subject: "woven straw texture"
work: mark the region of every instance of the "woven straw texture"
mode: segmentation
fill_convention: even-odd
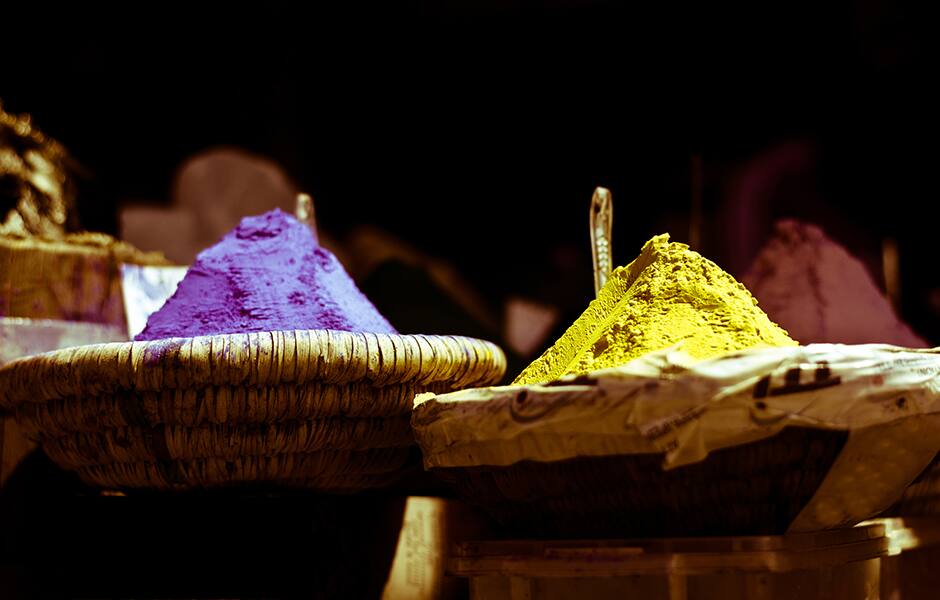
[[[27,433],[40,440],[50,457],[64,468],[77,471],[86,482],[103,487],[194,488],[253,482],[264,482],[334,491],[353,491],[389,483],[417,457],[409,421],[414,395],[425,390],[438,393],[496,382],[505,371],[505,357],[499,348],[488,342],[456,336],[412,336],[315,330],[240,334],[81,346],[21,359],[0,368],[0,407],[15,410],[16,418]]]
[[[911,485],[907,487],[901,499],[885,513],[885,516],[928,516],[932,517],[940,516],[940,454],[937,454],[931,462]]]
[[[642,454],[579,458],[556,462],[522,461],[506,467],[437,468],[433,472],[453,485],[461,496],[484,509],[514,535],[530,537],[595,538],[661,536],[736,535],[766,535],[783,533],[818,489],[847,439],[847,432],[788,427],[771,438],[714,451],[702,462],[666,471],[662,470],[662,454]]]

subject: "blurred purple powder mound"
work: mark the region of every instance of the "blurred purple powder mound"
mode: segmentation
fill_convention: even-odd
[[[391,333],[397,332],[359,290],[333,254],[318,245],[310,229],[282,211],[276,209],[260,216],[246,217],[216,245],[200,253],[175,292],[159,311],[151,315],[144,330],[135,337],[137,341],[206,335],[302,329],[326,329]]]

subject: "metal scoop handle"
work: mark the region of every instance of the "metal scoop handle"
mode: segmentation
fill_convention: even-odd
[[[607,188],[597,187],[592,196],[590,208],[590,227],[594,274],[595,294],[599,292],[606,282],[611,270],[611,246],[613,210],[611,193]]]

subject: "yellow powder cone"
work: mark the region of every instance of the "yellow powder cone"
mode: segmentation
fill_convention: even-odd
[[[645,244],[639,257],[628,265],[614,270],[596,298],[558,341],[524,370],[513,383],[520,385],[551,381],[568,374],[580,374],[624,364],[644,354],[669,347],[681,341],[683,351],[700,360],[752,347],[798,345],[784,330],[770,320],[747,289],[714,263],[680,243],[670,243],[668,233],[653,238]]]

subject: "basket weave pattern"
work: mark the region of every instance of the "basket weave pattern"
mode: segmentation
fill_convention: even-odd
[[[885,512],[885,516],[922,516],[933,517],[940,516],[940,454],[937,454],[931,462],[914,481],[906,489],[901,499]]]
[[[22,428],[41,441],[50,457],[65,468],[76,470],[87,481],[100,486],[173,488],[204,487],[241,482],[276,482],[328,490],[351,490],[380,485],[394,478],[415,456],[409,418],[415,393],[426,391],[438,393],[495,382],[506,369],[503,353],[489,342],[454,336],[412,336],[318,330],[239,334],[85,346],[25,358],[0,369],[0,406],[13,409]]]
[[[451,483],[460,495],[478,505],[515,534],[523,536],[571,538],[783,534],[821,484],[847,439],[847,432],[788,427],[771,438],[714,451],[703,462],[663,471],[661,453],[579,458],[556,462],[523,461],[503,467],[434,468],[434,472]]]

